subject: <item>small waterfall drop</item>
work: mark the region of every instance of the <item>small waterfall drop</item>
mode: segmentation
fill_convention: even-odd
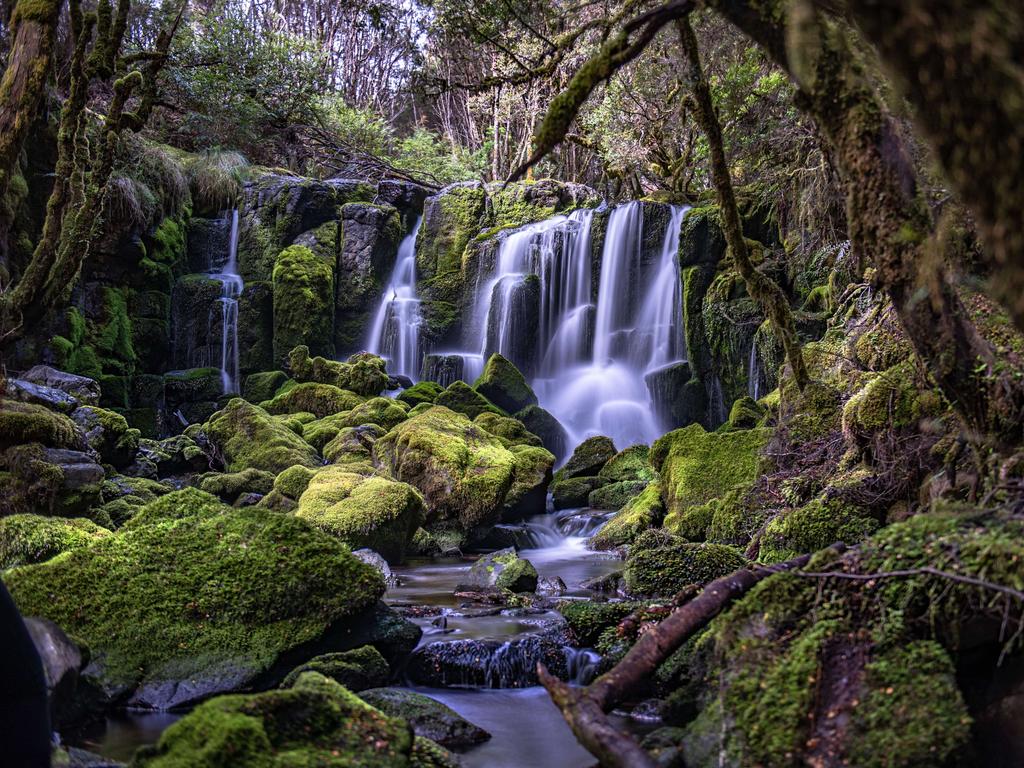
[[[389,373],[405,376],[414,381],[419,380],[422,357],[420,346],[420,302],[416,293],[415,254],[416,240],[422,219],[417,219],[411,231],[402,241],[399,247],[394,268],[371,327],[367,346],[369,351],[382,357],[387,361]]]
[[[761,398],[761,381],[760,358],[758,354],[756,342],[752,341],[748,367],[748,393],[750,397],[756,401]]]
[[[237,394],[239,390],[238,302],[244,287],[243,281],[237,270],[237,253],[239,229],[239,213],[236,208],[227,213],[228,223],[228,252],[227,259],[220,272],[210,275],[221,283],[222,288],[220,300],[222,314],[221,321],[221,374],[223,394]]]

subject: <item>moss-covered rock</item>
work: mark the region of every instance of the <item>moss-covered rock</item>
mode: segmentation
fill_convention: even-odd
[[[289,377],[282,371],[269,371],[252,373],[245,377],[241,395],[244,399],[254,404],[258,404],[264,401],[273,399],[278,390],[290,381]]]
[[[373,444],[387,432],[375,424],[368,424],[355,427],[343,427],[322,449],[323,456],[328,463],[336,465],[344,465],[352,472],[369,475],[375,473],[372,455]]]
[[[651,483],[645,487],[643,491],[630,499],[615,516],[610,519],[590,540],[589,544],[593,549],[606,550],[630,544],[643,532],[659,525],[664,514],[664,508],[659,483]]]
[[[522,374],[512,363],[498,353],[490,356],[485,364],[483,372],[473,385],[476,390],[496,406],[510,413],[518,412],[532,405],[537,405],[537,398]]]
[[[344,541],[354,548],[367,547],[379,553],[391,562],[400,562],[413,535],[423,521],[424,506],[422,496],[410,485],[380,477],[367,477],[351,472],[347,466],[327,466],[313,476],[299,500],[295,515],[316,527]]]
[[[765,429],[708,433],[698,423],[669,433],[656,441],[651,450],[651,462],[660,473],[667,514],[665,527],[672,527],[678,517],[685,514],[689,507],[704,504],[738,486],[750,485],[756,477],[759,453],[768,439],[769,431]]]
[[[612,483],[600,486],[589,494],[587,503],[591,508],[599,510],[619,511],[632,499],[643,491],[647,486],[649,482],[632,480]]]
[[[231,473],[207,473],[198,479],[198,487],[203,491],[218,497],[229,504],[235,501],[244,494],[257,494],[261,496],[270,493],[274,485],[275,477],[273,473],[249,467],[242,471]]]
[[[764,410],[752,397],[745,396],[738,399],[734,402],[730,411],[728,422],[729,426],[734,429],[749,429],[755,427],[764,416]]]
[[[559,461],[568,454],[569,446],[569,439],[568,434],[558,420],[551,414],[540,406],[532,405],[516,413],[515,418],[523,424],[529,432],[538,436],[542,443]]]
[[[819,497],[804,506],[782,512],[768,523],[760,543],[759,560],[768,563],[780,562],[800,554],[816,552],[838,542],[854,545],[878,529],[878,522],[851,505],[837,498],[827,499]]]
[[[326,258],[315,254],[308,247],[296,245],[286,248],[277,256],[272,273],[274,327],[273,352],[275,360],[282,360],[296,345],[305,344],[315,355],[334,356],[334,264]]]
[[[596,477],[574,477],[572,478],[555,480],[550,487],[553,499],[553,505],[556,510],[572,508],[579,508],[587,506],[589,494],[600,486],[600,480]]]
[[[444,388],[435,382],[431,381],[421,381],[404,390],[397,396],[397,400],[407,403],[413,407],[421,403],[433,403]]]
[[[333,680],[315,672],[307,672],[299,676],[291,688],[244,695],[222,696],[205,703],[166,730],[155,745],[139,752],[132,763],[134,768],[219,768],[235,765],[253,768],[283,768],[302,765],[329,768],[400,768],[412,765],[413,730],[401,720],[384,715]]]
[[[5,398],[0,403],[0,449],[16,445],[35,443],[50,447],[67,448],[84,447],[84,437],[68,416],[50,410],[41,405],[19,402]]]
[[[384,360],[378,356],[365,352],[354,354],[343,363],[317,356],[310,356],[310,349],[303,345],[293,348],[288,355],[288,363],[292,376],[296,381],[329,384],[355,393],[363,397],[373,397],[379,395],[387,386],[389,378],[386,372]]]
[[[315,672],[335,681],[349,690],[356,692],[385,685],[390,677],[390,670],[386,660],[377,649],[370,645],[337,653],[324,654],[311,659],[290,672],[281,684],[281,688],[291,688],[302,673]]]
[[[553,455],[543,447],[528,445],[514,445],[509,448],[514,457],[513,481],[504,499],[502,518],[506,521],[514,521],[530,515],[541,514],[545,511],[547,491],[552,478],[552,469],[555,459]]]
[[[354,558],[345,546],[296,519],[253,507],[232,510],[201,490],[189,489],[164,496],[146,506],[118,533],[45,563],[8,571],[3,577],[21,612],[50,619],[86,642],[100,662],[96,669],[104,690],[115,700],[156,708],[185,705],[222,691],[279,679],[289,670],[280,666],[305,648],[343,643],[352,623],[361,621],[385,589],[378,571]]]
[[[434,407],[401,423],[374,444],[374,462],[400,481],[407,482],[418,488],[426,500],[429,522],[454,524],[464,531],[496,523],[515,476],[516,457],[495,438],[472,423],[463,415],[441,406]]]
[[[470,419],[474,419],[482,413],[489,412],[498,415],[505,415],[505,413],[464,382],[460,380],[454,382],[435,398],[434,404],[468,416]]]
[[[132,462],[139,447],[140,430],[130,428],[125,418],[120,414],[94,406],[81,406],[72,413],[72,420],[81,428],[90,447],[98,453],[103,462],[123,468]]]
[[[641,603],[631,601],[607,602],[602,603],[587,601],[568,601],[558,604],[558,610],[563,616],[578,646],[593,647],[597,644],[599,637],[608,629],[614,627],[631,613],[641,606]]]
[[[0,569],[43,562],[65,552],[87,547],[96,541],[110,535],[110,531],[86,519],[69,519],[28,514],[17,514],[0,518]]]
[[[513,548],[506,548],[482,556],[472,565],[468,574],[466,584],[481,588],[492,587],[509,590],[513,592],[535,592],[537,585],[538,575],[536,569],[530,561],[519,556]]]
[[[467,245],[478,233],[486,211],[487,197],[482,185],[476,183],[453,185],[445,188],[437,195],[427,199],[416,246],[417,275],[421,281],[429,281],[442,275],[461,272],[463,254]]]
[[[648,483],[656,478],[656,474],[649,460],[649,448],[645,445],[634,445],[621,451],[611,458],[601,469],[597,474],[603,484],[637,481]]]
[[[417,735],[448,748],[469,747],[490,739],[490,734],[462,717],[452,709],[440,702],[423,694],[407,690],[392,688],[377,688],[360,692],[360,698],[386,714],[407,721]]]
[[[310,467],[318,466],[320,462],[314,449],[285,425],[271,417],[266,411],[239,398],[235,398],[221,411],[217,413],[203,427],[204,433],[223,458],[227,470],[233,473],[252,468],[277,474],[294,465],[299,464]]]
[[[647,536],[641,536],[636,540],[627,558],[624,576],[627,589],[632,594],[652,596],[672,596],[685,587],[692,585],[702,586],[747,564],[746,560],[737,550],[725,545],[703,543],[695,544],[673,537],[654,539],[653,546],[647,546]]]
[[[508,447],[519,445],[539,447],[544,447],[540,438],[528,431],[524,424],[515,418],[499,416],[488,411],[481,414],[474,419],[474,423],[501,440]]]
[[[312,382],[304,382],[282,390],[271,400],[259,403],[267,412],[273,414],[312,413],[317,419],[350,410],[362,404],[363,398],[350,391],[328,384]]]
[[[614,444],[610,438],[603,436],[595,436],[585,440],[576,447],[571,457],[559,471],[556,479],[560,480],[586,476],[597,476],[602,468],[617,454]]]

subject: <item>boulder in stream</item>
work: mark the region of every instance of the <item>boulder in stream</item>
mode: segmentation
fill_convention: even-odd
[[[465,719],[445,704],[421,693],[397,688],[375,688],[360,692],[360,698],[390,716],[403,718],[412,726],[415,733],[447,748],[469,747],[488,740],[491,736],[488,732]]]
[[[501,589],[507,589],[513,592],[533,592],[537,589],[538,577],[536,569],[530,561],[519,556],[513,548],[507,548],[483,555],[470,568],[465,585],[477,588],[495,587]]]
[[[564,645],[556,640],[538,635],[525,635],[506,642],[494,640],[463,640],[434,642],[417,649],[411,657],[407,667],[407,674],[412,683],[433,687],[468,686],[491,688],[521,688],[539,684],[536,672],[538,662],[543,663],[551,673],[562,679],[567,679],[569,674],[568,661],[569,655]]]

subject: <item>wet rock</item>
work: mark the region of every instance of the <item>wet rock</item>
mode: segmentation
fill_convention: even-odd
[[[100,396],[100,386],[95,380],[87,377],[61,371],[46,365],[37,365],[32,368],[21,377],[24,381],[60,390],[77,399],[80,404],[93,405],[98,404]]]
[[[412,656],[407,667],[408,678],[414,683],[434,687],[469,686],[492,688],[521,688],[538,684],[536,669],[538,663],[544,663],[551,673],[562,679],[568,679],[567,653],[563,645],[551,639],[537,635],[527,635],[511,641],[477,640],[438,641],[417,649]]]
[[[617,453],[614,444],[610,438],[603,436],[595,436],[587,439],[577,446],[570,458],[559,471],[557,481],[579,477],[596,476],[600,471]]]
[[[373,646],[369,645],[343,652],[319,655],[291,671],[281,684],[282,688],[290,688],[303,672],[312,671],[334,680],[352,691],[357,692],[385,685],[390,677],[390,670],[386,660]]]
[[[532,592],[536,590],[538,581],[537,571],[530,561],[520,557],[513,548],[509,548],[481,556],[471,567],[467,577],[466,585],[476,587],[495,587],[516,592]]]
[[[411,691],[392,688],[376,688],[362,691],[360,698],[388,715],[401,718],[409,722],[417,736],[422,736],[448,748],[470,747],[488,740],[491,736],[487,731],[473,724],[444,704],[425,695]]]
[[[377,569],[383,577],[387,587],[393,587],[399,585],[399,580],[392,571],[388,563],[381,555],[369,548],[355,549],[352,554],[361,560]]]
[[[83,431],[90,447],[99,454],[101,460],[117,467],[123,467],[131,464],[134,460],[139,447],[140,432],[130,428],[125,418],[117,413],[93,406],[81,406],[72,413],[71,418]]]
[[[473,386],[477,391],[497,406],[511,413],[520,411],[532,405],[537,405],[537,397],[519,370],[508,360],[499,354],[492,354],[485,365],[483,372]]]
[[[43,456],[46,462],[59,466],[63,474],[63,481],[62,485],[65,490],[77,490],[100,483],[104,478],[105,474],[103,469],[93,458],[91,454],[81,451],[48,448],[43,450]]]
[[[561,578],[556,576],[552,578],[543,577],[538,580],[538,584],[536,590],[538,595],[545,597],[555,597],[560,596],[566,593],[568,589],[565,583]]]
[[[69,413],[78,406],[78,401],[71,395],[59,389],[34,383],[20,379],[7,379],[6,395],[12,399],[26,403],[41,405],[58,412]]]
[[[514,417],[523,423],[529,432],[539,437],[544,447],[552,453],[558,462],[567,455],[569,447],[569,437],[564,428],[552,414],[537,405],[531,405],[517,412]]]
[[[601,482],[597,477],[591,476],[587,477],[574,477],[556,480],[551,486],[553,505],[556,510],[580,508],[587,506],[589,495],[600,486]]]
[[[49,620],[31,617],[26,617],[25,625],[42,661],[52,722],[55,726],[65,722],[78,713],[78,705],[76,699],[79,683],[79,673],[88,657],[77,644],[70,639],[58,625]]]

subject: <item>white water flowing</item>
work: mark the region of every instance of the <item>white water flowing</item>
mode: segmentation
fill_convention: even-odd
[[[220,272],[211,275],[221,283],[222,291],[220,300],[222,316],[221,321],[222,336],[221,345],[221,377],[223,394],[237,394],[239,390],[238,306],[238,301],[244,287],[243,281],[237,270],[237,256],[239,221],[238,209],[233,209],[228,215],[228,254],[227,259]]]
[[[758,354],[756,342],[752,341],[748,367],[748,393],[751,398],[755,400],[760,399],[761,385],[760,359]]]
[[[421,219],[417,219],[410,233],[402,241],[399,247],[395,265],[370,330],[368,345],[369,351],[382,357],[387,361],[389,373],[405,376],[416,382],[419,378],[422,361],[420,347],[420,303],[416,291],[415,258],[415,245]]]

